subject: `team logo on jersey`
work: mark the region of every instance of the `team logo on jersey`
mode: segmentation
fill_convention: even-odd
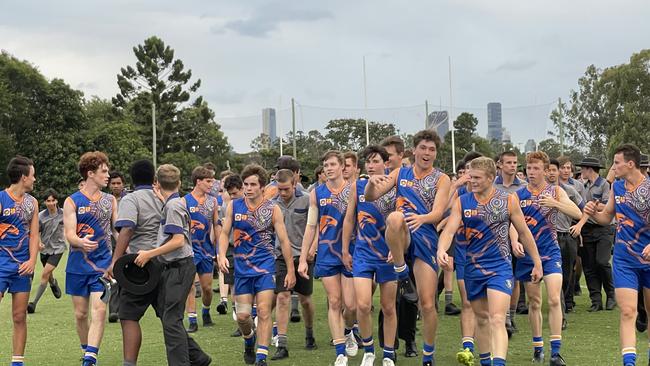
[[[626,197],[624,196],[615,196],[615,202],[618,204],[624,204],[626,201]]]
[[[465,209],[464,212],[464,217],[468,218],[474,216],[478,215],[478,211],[476,210],[469,209]]]
[[[556,260],[555,264],[557,268],[561,268],[562,267],[561,262],[557,261]]]
[[[91,207],[89,206],[82,206],[78,208],[78,214],[81,215],[86,213],[90,213],[91,211]]]
[[[508,280],[505,281],[505,285],[508,289],[512,289],[512,281],[508,279]]]
[[[529,199],[527,200],[521,200],[520,203],[520,207],[525,208],[523,207],[531,206],[533,205],[533,201]]]
[[[244,214],[235,214],[235,221],[246,221],[248,217],[248,215]]]
[[[332,203],[332,199],[330,198],[324,198],[319,200],[319,205],[321,206],[325,206]]]
[[[10,208],[7,208],[3,210],[3,216],[10,216],[16,213],[16,208],[14,207]]]
[[[413,187],[414,184],[415,183],[406,179],[401,179],[399,183],[400,186],[405,187]]]
[[[194,213],[199,212],[199,208],[195,206],[193,206],[189,207],[189,209],[190,213]]]
[[[365,202],[365,195],[360,195],[359,198],[359,202],[363,202],[361,203]]]

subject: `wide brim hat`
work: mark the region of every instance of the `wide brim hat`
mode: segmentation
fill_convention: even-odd
[[[131,293],[138,295],[143,295],[151,292],[157,287],[162,270],[160,263],[154,260],[149,261],[144,267],[140,267],[133,262],[137,258],[137,254],[127,254],[119,258],[116,262],[113,269],[113,275],[120,287]]]
[[[585,157],[580,163],[576,164],[576,166],[581,167],[588,167],[596,169],[600,169],[604,168],[604,167],[597,158],[593,157]]]

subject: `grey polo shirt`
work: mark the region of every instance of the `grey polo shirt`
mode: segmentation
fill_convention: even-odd
[[[585,191],[583,197],[585,203],[592,201],[596,201],[605,204],[608,202],[609,197],[610,185],[608,181],[600,176],[593,182],[587,181],[584,185]],[[588,223],[598,225],[592,218],[589,218]]]
[[[494,182],[494,186],[501,189],[506,191],[509,193],[515,193],[520,189],[527,186],[527,182],[520,180],[515,176],[512,184],[506,187],[503,183],[503,179],[501,175],[498,175],[495,180]]]
[[[39,229],[42,245],[43,243],[44,248],[41,252],[48,255],[64,253],[66,246],[64,238],[63,221],[63,211],[61,208],[57,208],[57,212],[55,214],[51,215],[47,209],[40,211],[38,216],[39,220]]]
[[[294,195],[288,204],[282,198],[278,196],[274,199],[275,203],[279,206],[282,212],[286,229],[291,246],[293,257],[300,256],[302,245],[303,236],[306,229],[308,211],[309,207],[309,194],[297,188]],[[281,249],[279,240],[276,234],[276,242],[275,251],[276,257],[282,256]]]
[[[184,238],[184,246],[171,252],[160,256],[163,262],[168,263],[189,257],[193,257],[193,253],[190,232],[190,224],[191,222],[190,215],[186,207],[185,199],[180,198],[179,193],[173,193],[167,200],[163,207],[163,211],[158,233],[158,245],[163,246],[176,234],[183,234]]]
[[[140,250],[149,250],[158,247],[158,237],[157,233],[160,226],[161,217],[163,208],[163,202],[156,195],[153,191],[151,186],[138,186],[132,193],[127,195],[120,200],[118,212],[118,218],[115,226],[118,231],[125,227],[133,229],[133,234],[131,238],[127,249],[127,253],[136,253]]]
[[[570,200],[576,204],[581,210],[584,208],[584,202],[581,195],[578,192],[572,185],[566,184],[560,184],[561,188],[563,188],[567,194]],[[556,228],[557,232],[568,233],[570,229],[573,219],[570,217],[558,211],[558,218]]]

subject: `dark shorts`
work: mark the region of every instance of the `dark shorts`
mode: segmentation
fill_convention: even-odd
[[[299,275],[297,271],[299,262],[299,257],[294,257],[294,273],[296,278],[296,282],[293,291],[305,296],[310,296],[313,292],[313,263],[308,263],[308,273],[309,279],[306,279]],[[276,283],[275,292],[276,294],[281,292],[290,291],[284,287],[284,282],[287,272],[286,263],[282,257],[278,257],[276,261]]]
[[[157,304],[158,294],[159,292],[157,288],[151,292],[143,295],[136,295],[126,290],[122,287],[119,288],[119,318],[123,320],[128,320],[139,321],[144,315],[149,307],[152,306],[156,312],[156,316],[160,317],[161,314],[158,313]]]
[[[214,262],[212,258],[205,258],[197,262],[195,261],[196,270],[197,274],[202,275],[206,274],[213,273],[214,267]]]
[[[32,275],[26,276],[22,276],[17,273],[12,274],[0,274],[0,294],[3,294],[7,291],[12,294],[16,293],[25,292],[29,293],[31,289]]]
[[[57,267],[63,255],[63,253],[53,254],[45,254],[41,253],[40,256],[40,260],[44,268],[45,264],[49,264],[55,267]]]

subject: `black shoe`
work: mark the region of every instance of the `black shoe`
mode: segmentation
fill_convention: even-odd
[[[221,315],[223,315],[227,314],[228,310],[228,306],[226,301],[221,301],[217,306],[216,308],[217,312]]]
[[[642,333],[646,331],[648,326],[647,312],[643,311],[639,311],[636,321],[636,327],[637,331]]]
[[[511,326],[512,328],[514,333],[517,333],[518,331],[518,329],[514,320],[514,316],[511,316],[511,321],[510,319]]]
[[[289,353],[287,348],[285,347],[278,347],[275,353],[271,358],[271,360],[278,360],[282,359],[287,358],[289,357]]]
[[[613,310],[616,306],[617,304],[614,298],[608,298],[606,302],[606,304],[605,309],[609,311]]]
[[[582,291],[580,287],[579,286],[574,289],[574,296],[580,296],[582,295]]]
[[[108,319],[109,323],[116,323],[119,319],[119,315],[116,313],[110,313]]]
[[[301,318],[300,313],[298,309],[291,309],[290,320],[291,322],[295,323],[300,322]]]
[[[565,310],[566,313],[570,313],[574,312],[574,305],[566,305]]]
[[[550,366],[566,366],[566,363],[562,356],[558,354],[553,356],[552,356],[550,360]]]
[[[254,364],[256,359],[255,348],[255,342],[253,342],[251,346],[248,346],[244,345],[244,349],[243,358],[245,363],[248,364]]]
[[[53,284],[50,284],[50,287],[54,297],[58,299],[61,298],[62,294],[61,290],[58,284],[58,281],[55,279]]]
[[[586,311],[590,312],[594,312],[601,311],[603,310],[603,308],[602,304],[592,304],[590,308]]]
[[[516,314],[518,314],[523,315],[528,314],[528,307],[526,304],[522,303],[519,303],[516,310]]]
[[[190,323],[188,328],[186,329],[187,333],[194,333],[198,331],[198,323]]]
[[[407,278],[398,282],[401,289],[401,293],[403,298],[407,301],[413,303],[418,303],[418,297],[416,287],[410,279],[411,278]]]
[[[333,341],[334,343],[333,339],[330,339],[330,343],[329,341],[330,346],[332,346],[333,348],[334,344]]]
[[[211,364],[212,360],[210,356],[204,353],[203,354],[199,359],[195,360],[190,360],[191,365],[194,366],[208,366]]]
[[[306,337],[305,340],[305,349],[310,350],[315,350],[319,347],[317,345],[314,337]]]
[[[533,363],[543,363],[544,359],[544,353],[541,351],[534,351],[534,354],[532,360]]]
[[[205,327],[209,327],[214,325],[214,324],[209,313],[203,313],[202,316],[203,326]]]
[[[218,288],[213,288],[212,291],[214,293],[220,293],[220,289]]]
[[[35,312],[36,305],[32,302],[29,302],[27,308],[27,313],[32,314]]]
[[[255,362],[255,366],[267,366],[267,364],[266,360],[260,360]]]
[[[405,348],[405,352],[404,356],[408,358],[416,357],[418,356],[418,352],[416,344],[413,340],[412,342],[406,342]]]
[[[458,308],[455,304],[451,303],[450,303],[445,306],[445,315],[454,316],[458,315],[461,313],[461,309]]]
[[[562,322],[561,329],[564,330],[566,330],[567,329],[568,323],[565,317],[564,319],[563,317]]]
[[[510,321],[506,321],[505,327],[507,332],[508,338],[510,339],[514,333],[514,328],[513,330],[512,322]]]

